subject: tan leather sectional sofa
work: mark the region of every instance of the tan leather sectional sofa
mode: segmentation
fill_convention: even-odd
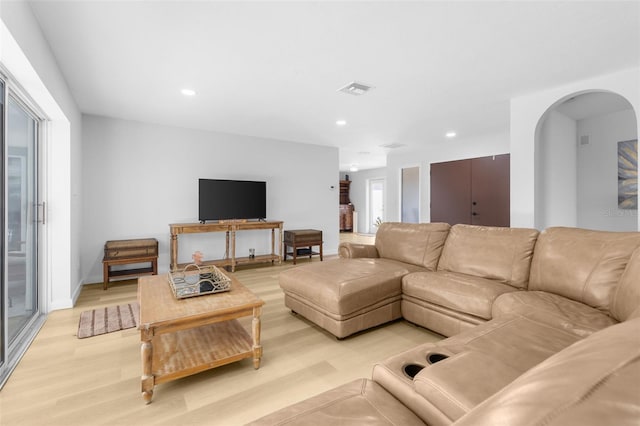
[[[383,223],[378,232],[375,246],[347,244],[340,246],[341,260],[305,265],[280,274],[286,306],[340,337],[401,317],[449,337],[436,343],[424,344],[374,365],[372,378],[355,381],[264,417],[254,424],[354,424],[505,425],[640,424],[640,232],[618,233],[569,228],[550,228],[540,233],[532,229],[478,227],[466,225]]]

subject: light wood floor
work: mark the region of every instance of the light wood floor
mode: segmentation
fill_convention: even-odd
[[[262,318],[262,341],[264,352],[261,368],[255,371],[249,359],[175,381],[156,386],[152,404],[145,405],[140,394],[141,363],[139,349],[139,333],[132,329],[84,339],[76,339],[79,315],[84,310],[130,302],[136,299],[136,282],[118,283],[103,291],[100,284],[84,286],[76,307],[51,313],[36,339],[0,393],[0,425],[241,425],[285,406],[360,377],[370,377],[373,363],[424,342],[440,340],[439,336],[403,321],[394,322],[340,341],[329,334],[293,314],[284,306],[282,293],[278,285],[278,273],[294,266],[289,262],[281,266],[269,266],[239,270],[235,275],[266,302]],[[299,266],[309,261],[299,260]]]

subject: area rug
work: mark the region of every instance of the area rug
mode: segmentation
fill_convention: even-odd
[[[105,307],[89,311],[81,312],[77,335],[79,339],[90,337],[121,330],[136,327],[139,322],[139,306],[137,302],[116,306]]]

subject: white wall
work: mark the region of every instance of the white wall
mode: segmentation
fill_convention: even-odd
[[[42,34],[27,2],[2,2],[0,9],[0,61],[48,117],[46,141],[43,152],[45,174],[42,185],[43,197],[47,203],[48,223],[44,228],[43,242],[45,246],[43,263],[44,275],[44,311],[62,308],[71,307],[80,290],[79,247],[81,223],[80,206],[80,195],[82,183],[81,154],[81,115],[46,40]]]
[[[577,175],[576,171],[577,163],[577,125],[576,121],[557,111],[550,111],[540,125],[539,140],[539,151],[537,155],[536,191],[538,191],[536,206],[536,228],[543,229],[552,226],[570,226],[575,227],[577,223]]]
[[[83,119],[84,161],[82,264],[84,283],[101,282],[103,246],[106,240],[136,238],[157,238],[159,242],[159,270],[167,272],[169,265],[169,223],[198,222],[198,178],[214,178],[248,180],[263,180],[267,182],[267,219],[284,221],[284,229],[313,228],[323,230],[325,254],[336,254],[339,241],[339,177],[337,148],[303,144],[201,131],[85,115]],[[179,237],[179,262],[190,261],[192,252],[199,249],[208,258],[222,258],[224,254],[224,233],[185,235]],[[237,234],[237,256],[247,256],[249,247],[256,248],[256,254],[270,251],[270,231],[248,231]]]
[[[419,166],[416,167],[409,167],[401,169],[401,197],[400,201],[401,209],[401,221],[407,223],[420,223],[420,189],[421,171]]]
[[[578,145],[578,200],[578,226],[593,229],[617,231],[637,230],[638,210],[618,210],[617,189],[617,142],[637,139],[637,131],[636,116],[634,110],[626,110],[578,121],[577,125],[578,137],[587,136],[590,142],[585,145]]]
[[[401,174],[402,168],[420,166],[420,222],[430,222],[430,164],[433,163],[509,153],[509,136],[507,131],[496,133],[465,138],[458,138],[437,144],[424,151],[416,152],[392,152],[388,155],[387,162],[386,200],[385,211],[387,221],[400,221],[400,202]]]
[[[629,101],[635,111],[640,111],[640,67],[576,82],[563,86],[511,99],[510,137],[511,167],[511,227],[534,227],[536,222],[535,215],[536,193],[535,189],[536,127],[548,108],[570,97],[590,91],[602,91],[611,92],[621,95]]]
[[[386,168],[379,168],[363,170],[356,172],[341,173],[341,179],[343,179],[345,174],[349,175],[351,181],[350,188],[350,199],[357,213],[358,223],[357,229],[359,233],[375,233],[376,229],[369,229],[367,221],[367,213],[368,181],[371,179],[386,178],[387,171]]]

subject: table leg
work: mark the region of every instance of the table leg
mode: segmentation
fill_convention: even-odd
[[[229,231],[226,231],[226,236],[225,251],[225,255],[224,259],[228,259],[229,257]]]
[[[171,271],[175,271],[177,267],[177,253],[178,249],[177,242],[177,234],[172,233],[170,239],[170,269]]]
[[[271,255],[274,256],[275,254],[275,228],[271,228]],[[274,260],[272,257],[271,263],[274,264]]]
[[[319,248],[320,257],[320,260],[323,261],[323,243],[321,240]]]
[[[262,355],[262,347],[260,343],[261,325],[261,307],[253,308],[252,333],[253,341],[253,352],[254,360],[253,358],[254,368],[257,369],[260,367],[260,362]]]
[[[231,272],[235,272],[235,268],[236,262],[235,263],[236,243],[236,234],[235,230],[231,230],[231,254],[232,258],[231,265]]]
[[[107,290],[108,286],[109,278],[109,266],[108,262],[103,262],[103,290]]]
[[[283,225],[284,224],[280,223],[279,228],[279,232],[278,236],[279,240],[278,242],[278,246],[279,254],[278,252],[279,258],[279,264],[282,264],[283,252],[284,235],[283,234]]]
[[[152,373],[152,361],[153,357],[152,332],[149,330],[142,329],[141,332],[141,351],[142,367],[143,373],[141,377],[141,382],[142,396],[146,404],[150,403],[153,397],[154,377]]]

